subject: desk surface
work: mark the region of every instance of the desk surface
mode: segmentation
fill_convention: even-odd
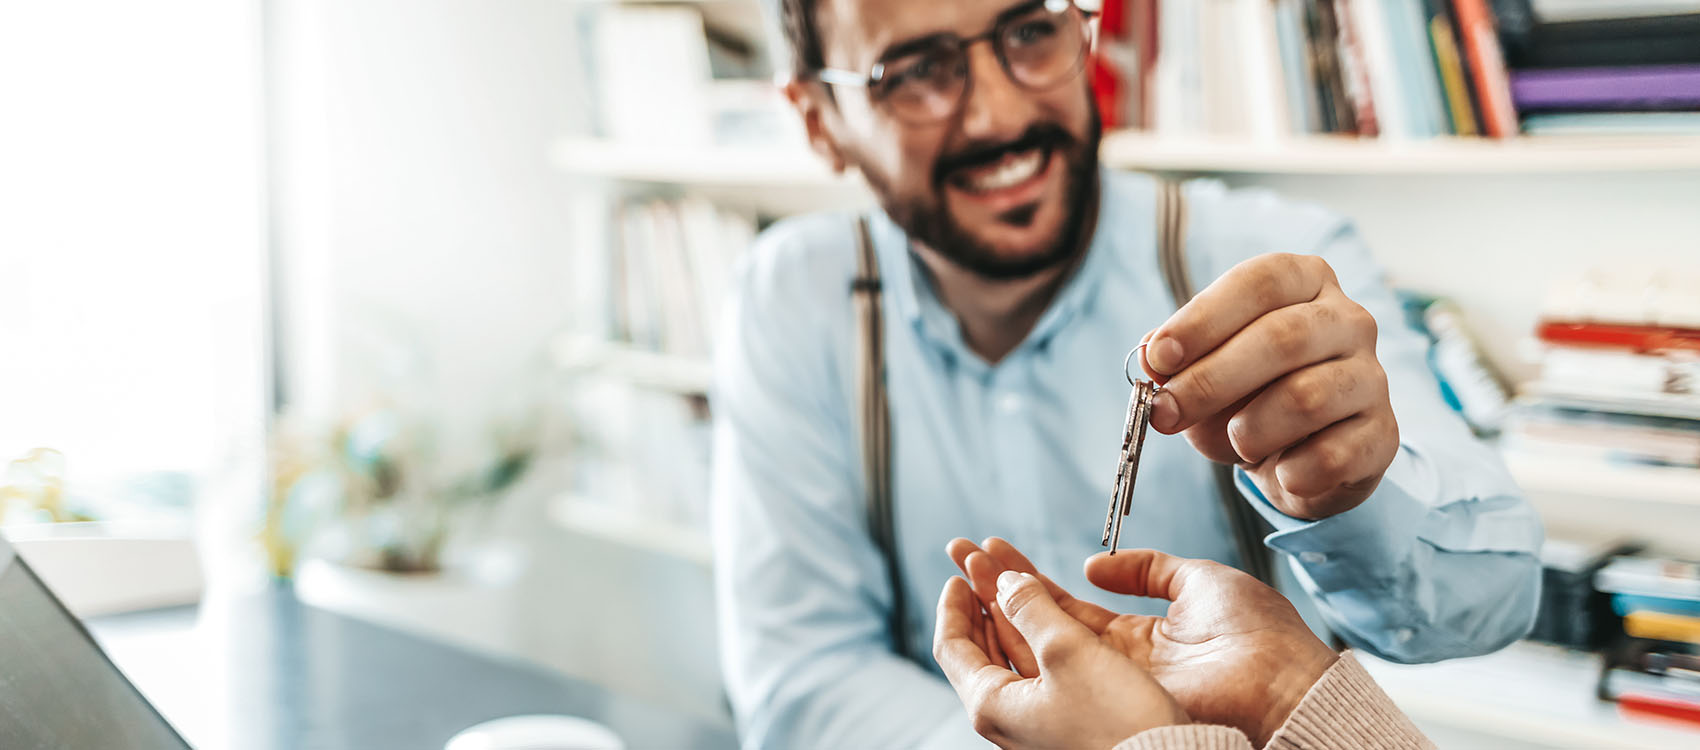
[[[581,716],[609,725],[634,750],[653,748],[731,748],[736,739],[726,730],[542,668],[464,650],[301,604],[287,589],[172,609],[95,618],[86,624],[123,671],[198,750],[226,748],[329,750],[434,749],[471,724],[509,715],[547,713]]]

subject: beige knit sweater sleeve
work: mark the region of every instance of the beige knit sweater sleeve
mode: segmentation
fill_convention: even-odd
[[[1271,739],[1265,750],[1431,750],[1435,747],[1395,705],[1351,653],[1347,652],[1314,684]],[[1152,729],[1121,742],[1114,750],[1251,750],[1251,744],[1242,732],[1225,726],[1187,725]]]

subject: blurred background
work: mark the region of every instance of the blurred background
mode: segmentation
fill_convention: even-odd
[[[867,204],[856,176],[833,176],[813,158],[771,81],[784,59],[764,0],[151,0],[0,4],[0,524],[78,614],[103,615],[285,581],[309,604],[547,667],[721,726],[730,726],[717,671],[706,515],[712,325],[731,266],[765,224],[794,212]],[[1435,345],[1432,365],[1471,424],[1497,443],[1548,526],[1547,594],[1535,639],[1492,656],[1429,667],[1372,666],[1396,700],[1447,747],[1693,747],[1700,739],[1700,573],[1700,485],[1700,0],[1106,0],[1093,76],[1106,121],[1106,165],[1278,190],[1352,215]]]

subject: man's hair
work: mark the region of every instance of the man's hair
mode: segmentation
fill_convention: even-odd
[[[815,21],[816,0],[778,0],[780,27],[789,48],[791,69],[794,74],[801,77],[825,67],[823,48]]]

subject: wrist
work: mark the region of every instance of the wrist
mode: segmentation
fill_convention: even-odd
[[[1297,655],[1280,670],[1270,684],[1268,694],[1271,699],[1267,709],[1258,725],[1258,733],[1252,739],[1256,747],[1263,747],[1286,722],[1314,685],[1339,660],[1339,655],[1318,641],[1313,649],[1305,649],[1303,655]]]

